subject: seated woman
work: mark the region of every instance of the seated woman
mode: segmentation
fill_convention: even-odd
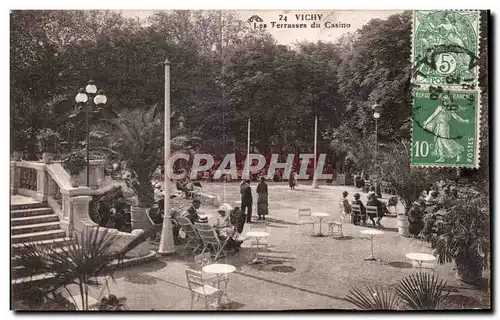
[[[246,216],[240,207],[236,207],[230,211],[230,219],[231,223],[235,226],[237,232],[236,235],[237,236],[242,233],[246,220]]]
[[[429,206],[436,205],[438,202],[438,197],[439,193],[437,191],[433,190],[432,191],[431,190],[425,199],[425,202],[427,206]]]
[[[226,247],[229,249],[233,249],[238,252],[243,241],[235,241],[233,237],[234,237],[235,233],[235,228],[231,222],[230,217],[227,213],[230,209],[229,205],[221,205],[218,210],[218,216],[216,222],[213,226],[219,238],[223,241],[227,241]]]
[[[424,222],[423,218],[424,214],[423,207],[425,208],[425,203],[422,203],[418,201],[416,201],[408,212],[409,230],[410,234],[415,235],[413,236],[418,236],[424,227]]]
[[[378,217],[377,221],[375,224],[374,217],[376,216],[371,215],[370,218],[374,226],[377,225],[380,227],[384,227],[380,224],[382,218],[385,214],[389,213],[388,210],[386,206],[382,201],[378,200],[378,199],[375,193],[371,192],[370,194],[369,192],[368,200],[366,206],[373,206],[377,207],[377,211]]]
[[[353,217],[353,224],[358,225],[359,225],[362,220],[363,225],[366,225],[366,209],[364,205],[360,199],[360,195],[359,193],[355,193],[354,195],[354,199],[352,202],[352,204],[357,205],[359,205],[361,210],[361,215],[359,216],[357,215]]]

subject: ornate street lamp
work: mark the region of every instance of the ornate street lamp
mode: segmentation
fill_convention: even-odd
[[[378,121],[381,116],[381,115],[378,111],[378,104],[374,104],[372,107],[373,111],[374,109],[373,117],[375,120],[375,137],[376,147],[376,151],[378,151]]]
[[[107,103],[107,98],[102,90],[98,90],[93,80],[89,80],[84,90],[83,88],[79,89],[77,94],[75,97],[75,101],[79,107],[79,109],[83,109],[85,113],[86,140],[86,175],[87,187],[89,187],[89,179],[90,175],[89,169],[90,165],[89,146],[90,135],[89,126],[89,112],[97,112],[101,109],[100,105],[101,106]]]

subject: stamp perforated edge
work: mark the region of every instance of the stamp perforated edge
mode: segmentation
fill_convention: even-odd
[[[478,57],[480,57],[481,49],[480,45],[481,33],[481,12],[484,10],[472,9],[464,9],[460,10],[412,10],[412,27],[411,34],[412,38],[411,45],[412,43],[411,54],[411,61],[410,61],[412,68],[411,82],[414,87],[423,88],[429,87],[433,85],[417,83],[413,77],[413,68],[416,66],[414,54],[415,42],[415,26],[416,12],[418,11],[423,12],[430,11],[428,12],[436,11],[463,12],[478,12],[478,35],[476,39],[476,45],[477,49]],[[480,90],[479,87],[480,69],[478,64],[476,71],[476,89],[463,89],[462,85],[438,84],[445,90],[465,90],[469,91]]]
[[[474,169],[478,169],[480,165],[481,139],[480,132],[481,134],[482,116],[482,90],[478,88],[473,90],[454,90],[450,89],[450,91],[465,92],[472,93],[476,93],[477,97],[476,102],[475,140],[475,149],[474,162],[473,166],[469,166],[449,164],[414,164],[413,161],[413,138],[414,140],[413,129],[414,122],[412,118],[411,146],[410,159],[411,167],[426,168],[455,168]],[[411,105],[412,103],[412,116],[413,118],[414,104],[414,99],[413,94],[414,90],[426,90],[426,88],[413,88],[411,92],[412,96]]]
[[[445,90],[458,91],[478,92],[478,97],[476,115],[477,116],[476,127],[476,146],[475,163],[474,167],[466,167],[458,165],[444,165],[434,164],[430,165],[414,164],[412,163],[413,155],[413,121],[412,119],[411,136],[410,167],[427,168],[455,168],[478,169],[481,165],[481,160],[480,156],[481,150],[481,143],[483,138],[481,135],[481,127],[484,125],[488,125],[488,123],[483,123],[482,114],[482,105],[483,99],[479,81],[480,77],[480,69],[478,65],[477,70],[477,87],[474,89],[469,89],[465,90],[462,86],[450,86],[446,84],[439,85]],[[461,10],[433,10],[436,11],[464,11],[468,12],[472,11],[478,13],[478,35],[476,43],[478,55],[481,58],[481,51],[480,40],[482,37],[481,20],[482,16],[481,14],[483,10],[473,9],[463,9]],[[413,10],[412,13],[411,43],[412,47],[410,51],[410,62],[413,72],[414,62],[414,55],[415,31],[415,16],[417,11],[434,11],[432,10]],[[411,75],[411,96],[412,94],[411,105],[412,117],[414,108],[413,90],[418,89],[427,89],[432,85],[422,84],[417,84],[414,82],[413,75]]]

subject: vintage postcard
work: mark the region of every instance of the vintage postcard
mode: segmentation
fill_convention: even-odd
[[[366,10],[11,10],[10,15],[10,149],[11,309],[17,311],[262,311],[321,310],[334,311],[492,310],[489,151],[489,78],[488,69],[489,10],[409,10]]]

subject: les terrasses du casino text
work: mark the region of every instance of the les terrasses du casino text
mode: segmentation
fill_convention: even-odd
[[[256,29],[275,28],[282,29],[313,28],[349,28],[352,26],[348,23],[344,23],[340,21],[323,21],[324,14],[286,14],[284,15],[278,15],[277,21],[266,22],[256,15],[249,18],[248,21]]]

